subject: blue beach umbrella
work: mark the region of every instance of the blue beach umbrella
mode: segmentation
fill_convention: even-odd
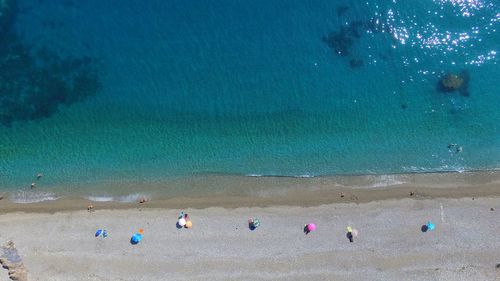
[[[143,238],[142,233],[143,235],[143,229],[139,229],[138,233],[135,233],[131,238],[130,243],[134,245],[138,244],[142,239]]]
[[[102,229],[98,229],[95,234],[95,238],[96,237],[100,236],[103,232],[103,230]]]
[[[435,229],[435,225],[430,221],[428,221],[427,225],[426,225],[429,231],[430,230],[434,230]]]
[[[133,244],[134,245],[139,243],[142,239],[142,235],[138,233],[135,233],[131,238],[131,244]]]

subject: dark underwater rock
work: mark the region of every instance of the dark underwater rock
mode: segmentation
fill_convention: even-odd
[[[463,83],[463,79],[456,74],[450,73],[448,73],[441,78],[439,82],[440,84],[440,88],[445,92],[449,92],[457,90],[461,88]]]
[[[16,122],[35,120],[49,117],[56,113],[60,106],[68,106],[74,103],[82,101],[96,94],[101,86],[97,67],[93,59],[85,57],[84,58],[62,57],[56,55],[47,48],[38,48],[28,47],[12,29],[12,23],[6,23],[3,18],[8,14],[2,13],[0,20],[4,32],[0,33],[0,125],[9,126]],[[1,5],[9,4],[9,9],[3,8],[10,12],[15,4],[14,0],[0,0]],[[11,19],[16,15],[8,15]]]
[[[329,33],[328,36],[322,37],[323,41],[327,44],[329,48],[333,49],[336,54],[340,56],[349,56],[352,52],[352,48],[356,40],[360,39],[364,33],[369,29],[368,23],[363,21],[357,20],[353,20],[349,24],[341,26],[339,30],[334,32]]]
[[[345,35],[344,33],[340,32],[331,32],[327,37],[323,37],[323,41],[332,49],[333,49],[336,54],[341,56],[345,56],[349,55],[351,46],[352,46],[353,42],[353,40]]]
[[[457,91],[464,96],[469,96],[468,88],[470,77],[469,73],[465,70],[464,70],[457,74],[455,73],[448,73],[442,76],[438,81],[437,88],[439,92],[448,93],[452,92]]]

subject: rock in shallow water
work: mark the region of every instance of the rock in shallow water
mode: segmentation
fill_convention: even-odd
[[[464,81],[463,80],[460,76],[456,74],[449,73],[442,77],[440,81],[442,89],[446,91],[454,91],[460,89],[462,86]]]
[[[28,281],[28,276],[27,271],[17,250],[13,242],[9,241],[5,246],[0,247],[0,263],[4,268],[8,270],[8,275],[11,280],[22,281]]]
[[[443,76],[439,79],[437,87],[440,92],[447,93],[457,91],[464,96],[469,96],[468,86],[470,77],[468,71],[464,70],[459,73],[448,73]]]

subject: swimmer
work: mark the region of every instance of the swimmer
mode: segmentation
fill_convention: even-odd
[[[458,145],[454,143],[450,143],[450,145],[449,143],[447,147],[449,148],[447,149],[451,149],[450,150],[454,147]]]
[[[34,183],[31,183],[31,189],[36,188],[36,183],[32,182]]]
[[[456,153],[461,153],[463,151],[463,147],[459,146],[458,148],[457,146]]]
[[[36,179],[39,179],[43,177],[43,173],[38,173],[36,177]]]

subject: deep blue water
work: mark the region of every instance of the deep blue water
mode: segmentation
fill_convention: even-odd
[[[34,90],[37,105],[27,104],[26,99],[18,99],[15,109],[8,103],[0,104],[0,116],[16,113],[0,126],[0,190],[26,190],[39,172],[44,174],[38,188],[67,190],[97,185],[118,188],[120,182],[160,182],[173,178],[206,173],[254,175],[306,176],[499,169],[500,165],[500,95],[499,90],[500,2],[493,0],[352,1],[260,0],[253,1],[233,0],[164,0],[132,1],[20,0],[12,31],[35,59],[41,56],[39,50],[44,48],[58,58],[89,58],[100,85],[94,93],[70,99],[51,94],[61,88],[49,87],[45,96]],[[462,90],[445,93],[438,91],[439,79],[449,72],[461,75],[462,71],[468,75],[458,77],[464,81]],[[66,81],[67,68],[59,74]]]

